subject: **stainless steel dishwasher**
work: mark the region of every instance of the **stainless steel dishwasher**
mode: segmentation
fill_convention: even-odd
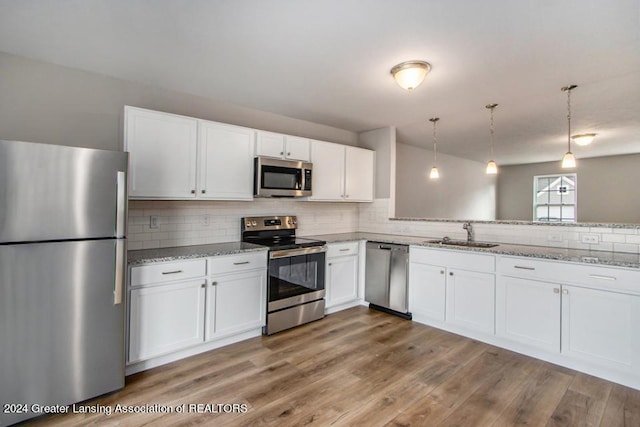
[[[370,308],[375,309],[399,316],[406,319],[411,319],[412,315],[408,311],[408,299],[407,288],[409,247],[406,245],[390,244],[378,242],[366,242],[365,300],[370,303]]]

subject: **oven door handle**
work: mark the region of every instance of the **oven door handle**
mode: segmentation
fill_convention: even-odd
[[[295,256],[312,254],[326,252],[328,247],[324,246],[313,246],[315,247],[302,248],[298,248],[285,250],[281,250],[270,252],[269,259],[275,259],[287,257],[291,257]]]

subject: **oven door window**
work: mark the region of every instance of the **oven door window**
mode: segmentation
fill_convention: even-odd
[[[302,176],[302,172],[300,169],[292,168],[271,166],[263,165],[261,170],[262,176],[262,188],[267,189],[297,190],[301,190]]]
[[[269,301],[275,301],[286,298],[324,289],[325,280],[324,275],[325,252],[312,254],[273,259],[269,261]]]

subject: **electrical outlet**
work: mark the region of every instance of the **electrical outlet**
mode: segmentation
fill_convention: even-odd
[[[149,228],[152,229],[158,229],[160,221],[159,216],[155,215],[151,215],[150,217],[150,221]]]
[[[553,233],[555,234],[548,234],[547,237],[547,241],[554,242],[561,242],[562,240],[562,235],[558,233]]]
[[[210,224],[210,215],[205,215],[207,214],[203,215],[202,214],[201,221],[201,225],[204,226],[209,226]]]
[[[599,244],[599,236],[595,234],[583,234],[581,239],[582,243],[589,244]]]

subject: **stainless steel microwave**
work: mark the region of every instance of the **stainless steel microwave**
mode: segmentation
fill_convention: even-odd
[[[300,161],[284,160],[262,157],[256,157],[254,168],[254,196],[259,197],[300,197],[311,196],[312,192],[312,164]]]

